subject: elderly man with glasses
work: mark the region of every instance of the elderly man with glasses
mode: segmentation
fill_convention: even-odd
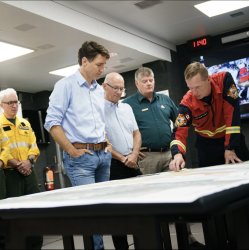
[[[105,91],[105,114],[106,130],[108,138],[112,144],[113,148],[112,153],[112,157],[110,173],[110,180],[124,179],[141,175],[141,173],[137,165],[141,143],[141,136],[131,107],[127,104],[120,102],[121,97],[125,90],[123,77],[119,73],[113,72],[106,75],[104,82],[102,85]],[[112,237],[115,248],[124,250],[129,248],[128,240],[126,235],[113,235]]]
[[[27,120],[17,116],[19,105],[18,97],[16,91],[12,88],[8,88],[0,92],[0,105],[3,111],[0,117],[0,123],[2,128],[9,140],[9,159],[7,164],[4,168],[4,171],[6,179],[6,197],[16,197],[29,194],[40,192],[36,176],[33,167],[33,163],[39,157],[40,152],[36,143],[36,138],[30,124]],[[42,237],[33,237],[28,239],[27,244],[27,249],[39,249],[42,245]]]

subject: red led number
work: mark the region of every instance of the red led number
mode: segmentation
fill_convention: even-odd
[[[207,44],[207,40],[208,39],[204,38],[203,39],[195,41],[193,41],[193,45],[194,49],[196,47],[206,46]]]

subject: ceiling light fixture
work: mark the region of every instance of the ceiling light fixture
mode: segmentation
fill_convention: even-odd
[[[110,58],[117,56],[118,56],[118,53],[114,52],[110,52]]]
[[[62,76],[68,76],[74,73],[75,73],[75,72],[79,67],[79,65],[77,64],[75,65],[69,66],[67,67],[52,71],[49,72],[49,74],[52,74]]]
[[[68,76],[74,73],[75,73],[75,72],[79,67],[79,65],[77,64],[75,65],[69,66],[67,67],[52,71],[49,72],[49,74],[59,75],[60,76],[64,76],[62,77]],[[119,53],[114,52],[111,52],[110,55],[111,58],[119,55],[117,54]]]
[[[193,6],[202,12],[209,17],[211,17],[215,16],[229,12],[243,8],[248,7],[249,5],[249,1],[208,1]]]
[[[15,45],[10,44],[5,42],[1,42],[0,40],[0,62],[6,61],[23,55],[28,54],[32,52],[34,52],[34,50],[29,49]]]

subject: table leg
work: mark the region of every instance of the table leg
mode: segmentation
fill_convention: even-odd
[[[74,239],[73,236],[67,236],[63,235],[62,237],[63,239],[63,243],[64,249],[73,250],[75,249],[74,243]]]
[[[176,232],[178,248],[180,250],[185,250],[190,249],[189,244],[189,235],[187,225],[186,223],[182,223],[176,222],[178,223],[175,223]]]
[[[138,250],[147,249],[163,249],[163,243],[161,235],[161,229],[159,221],[154,217],[147,217],[143,219],[144,226],[145,224],[146,226],[139,228],[139,230],[134,231],[134,236],[133,234],[135,250],[136,249],[140,249]]]

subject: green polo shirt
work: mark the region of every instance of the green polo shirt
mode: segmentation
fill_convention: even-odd
[[[138,92],[137,93],[123,100],[123,102],[128,103],[132,107],[139,129],[142,136],[142,147],[147,147],[152,149],[156,151],[164,148],[169,147],[171,140],[171,136],[172,132],[170,124],[170,121],[172,121],[174,125],[178,110],[176,106],[172,100],[168,96],[161,94],[154,93],[152,103],[144,97]]]

